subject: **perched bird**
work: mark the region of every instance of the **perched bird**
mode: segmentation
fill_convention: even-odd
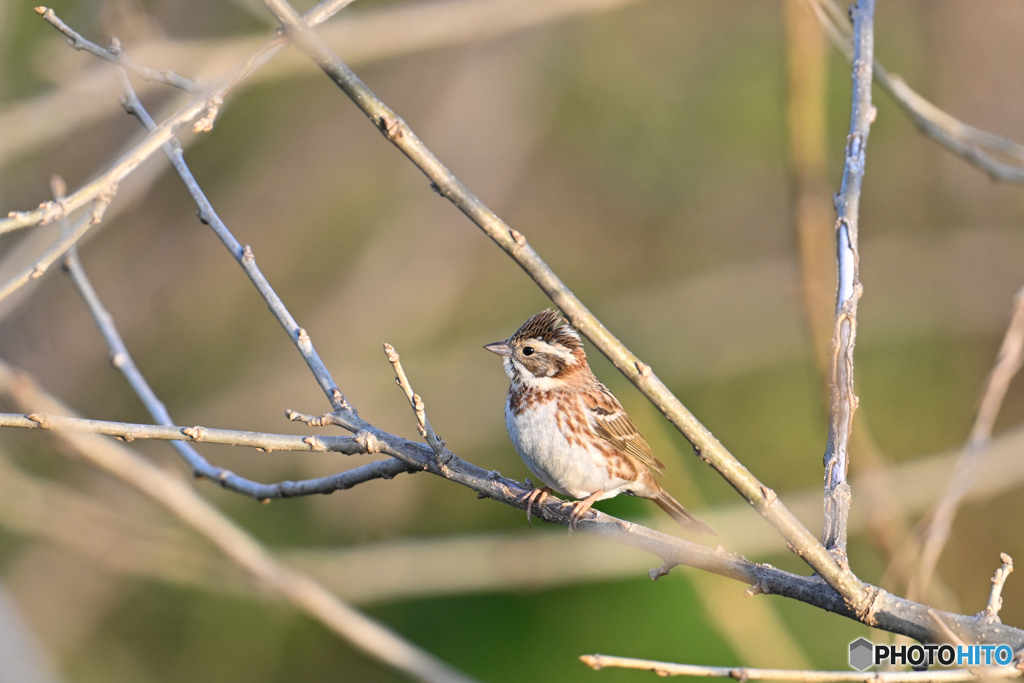
[[[570,517],[570,532],[595,502],[624,493],[653,500],[684,528],[699,533],[716,534],[664,490],[653,475],[662,473],[664,465],[653,456],[651,449],[614,395],[595,377],[588,364],[579,334],[565,322],[558,311],[546,310],[530,318],[507,340],[486,344],[484,348],[503,357],[504,368],[511,381],[505,409],[506,426],[513,445],[529,470],[545,484],[526,495],[528,521],[535,503],[541,504],[552,491],[577,499]]]

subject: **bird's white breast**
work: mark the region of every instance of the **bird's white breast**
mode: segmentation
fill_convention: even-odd
[[[631,487],[635,483],[610,477],[607,469],[601,465],[604,457],[599,448],[590,449],[577,444],[570,444],[561,431],[557,417],[557,401],[550,400],[533,403],[517,414],[511,409],[510,400],[506,400],[506,428],[516,450],[532,473],[545,484],[561,494],[576,498],[585,498],[598,491],[607,492],[601,499],[611,497]]]

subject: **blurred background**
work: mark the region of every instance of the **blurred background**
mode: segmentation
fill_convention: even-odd
[[[423,0],[359,0],[320,29],[331,44],[467,186],[529,241],[600,319],[653,369],[720,440],[818,532],[827,417],[820,368],[834,298],[831,193],[838,189],[849,116],[849,68],[801,2],[638,0],[440,3]],[[482,344],[504,338],[549,302],[516,265],[444,199],[321,72],[290,49],[230,96],[210,134],[181,133],[188,163],[218,212],[276,288],[361,416],[383,429],[417,439],[413,418],[380,345],[394,344],[437,432],[460,457],[519,480],[528,475],[504,433],[503,405],[508,379]],[[628,681],[651,673],[587,670],[576,657],[595,652],[700,664],[846,668],[847,644],[856,637],[886,638],[846,619],[779,597],[742,598],[743,585],[683,568],[652,584],[655,558],[544,524],[529,529],[522,513],[422,473],[367,483],[347,492],[262,504],[200,481],[197,489],[285,559],[418,644],[482,681]],[[67,460],[49,434],[9,430],[0,435],[0,603],[46,680],[103,682],[405,680],[252,584],[221,555],[157,506],[84,463]],[[920,134],[878,87],[861,209],[861,301],[855,375],[860,404],[852,472],[881,472],[890,489],[854,489],[851,564],[861,577],[905,594],[905,581],[890,563],[941,491],[969,427],[1024,276],[1024,191],[994,181]],[[155,155],[124,183],[104,222],[81,247],[82,260],[142,370],[179,424],[286,433],[310,432],[284,419],[285,409],[317,414],[330,409],[305,365],[237,265],[208,229],[164,157]],[[0,0],[0,210],[25,210],[49,199],[49,178],[61,173],[71,191],[92,179],[142,133],[118,105],[120,91],[111,65],[75,50],[24,1]],[[1024,6],[1005,0],[909,0],[878,7],[876,57],[938,106],[972,125],[1024,140]],[[117,372],[84,304],[57,268],[0,306],[0,354],[89,418],[151,422]],[[191,77],[215,78],[250,53],[275,27],[257,1],[57,0],[53,7],[69,25],[103,46],[116,34],[132,59]],[[590,364],[623,403],[668,469],[666,488],[723,534],[710,542],[793,571],[809,573],[770,529],[607,361],[592,351]],[[1022,475],[997,467],[959,513],[928,601],[969,615],[983,609],[1000,551],[1024,559]],[[361,464],[366,458],[203,447],[211,462],[263,482],[322,476]],[[4,281],[53,241],[53,226],[3,235],[0,268]],[[997,444],[1012,462],[1023,447],[1024,386],[1012,384],[997,425]],[[670,520],[645,501],[622,498],[597,507],[677,534]],[[184,94],[137,81],[143,101],[158,121],[181,105]],[[1009,578],[1003,621],[1024,626],[1021,581]],[[131,444],[169,469],[187,471],[166,444]]]

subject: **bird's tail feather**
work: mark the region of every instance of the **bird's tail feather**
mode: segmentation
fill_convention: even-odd
[[[663,489],[657,497],[653,498],[654,502],[667,513],[684,528],[693,532],[701,534],[718,535],[713,529],[684,508],[681,504]]]

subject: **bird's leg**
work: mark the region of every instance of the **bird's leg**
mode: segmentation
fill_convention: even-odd
[[[532,529],[532,510],[535,503],[539,506],[543,505],[546,499],[553,491],[550,487],[546,486],[535,488],[525,495],[527,519],[529,525]]]
[[[598,490],[585,499],[572,503],[573,511],[570,515],[569,530],[569,534],[576,530],[578,522],[587,511],[591,509],[592,504],[604,495],[606,491]]]

